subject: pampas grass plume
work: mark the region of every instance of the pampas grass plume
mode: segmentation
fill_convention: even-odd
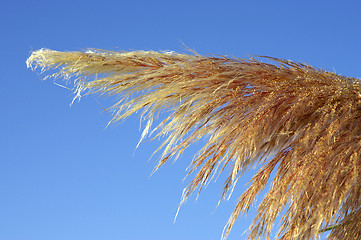
[[[256,59],[236,59],[224,57],[201,56],[197,54],[180,54],[172,52],[139,51],[127,52],[117,52],[91,49],[85,52],[61,52],[45,49],[33,52],[27,61],[27,67],[57,70],[51,77],[61,77],[74,80],[76,96],[80,97],[82,92],[116,95],[119,100],[112,108],[114,114],[113,123],[141,110],[147,123],[141,138],[147,137],[153,130],[155,137],[166,136],[158,151],[162,150],[162,154],[155,170],[170,159],[177,159],[188,146],[202,138],[207,139],[204,147],[199,151],[190,165],[188,174],[193,173],[194,177],[184,191],[182,203],[195,191],[200,191],[214,175],[226,172],[228,176],[223,189],[222,198],[230,194],[240,176],[252,166],[259,164],[261,168],[250,181],[248,189],[241,195],[225,228],[223,238],[227,237],[239,214],[246,213],[257,196],[270,181],[271,187],[262,199],[253,223],[249,231],[249,239],[270,238],[271,229],[281,211],[286,209],[277,239],[315,239],[324,230],[331,230],[328,239],[361,239],[360,179],[361,123],[361,91],[359,79],[342,76],[303,64],[262,56],[261,61]],[[152,122],[162,110],[167,110],[167,117],[152,129]],[[272,171],[276,177],[270,179]]]

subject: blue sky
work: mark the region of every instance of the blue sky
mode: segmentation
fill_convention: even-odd
[[[173,221],[182,192],[188,181],[182,181],[186,167],[196,150],[197,146],[186,152],[180,160],[173,164],[168,164],[150,178],[156,159],[148,160],[153,150],[157,148],[159,142],[143,143],[138,150],[134,150],[140,137],[139,115],[134,115],[122,124],[105,128],[110,118],[98,104],[108,106],[114,101],[97,96],[87,96],[70,108],[72,97],[71,92],[54,84],[51,80],[42,81],[40,76],[26,68],[25,61],[33,49],[46,48],[57,50],[82,50],[90,47],[114,50],[172,50],[180,52],[186,51],[182,43],[202,54],[223,54],[240,57],[252,55],[266,55],[309,63],[314,66],[348,76],[361,78],[361,1],[353,1],[186,1],[63,1],[3,1],[0,8],[1,50],[0,66],[2,74],[0,101],[1,106],[0,169],[0,239],[9,240],[141,240],[148,239],[167,240],[185,240],[220,239],[223,228],[248,180],[247,176],[240,182],[232,198],[216,208],[222,188],[221,180],[208,186],[196,201],[194,196],[183,206],[176,222]],[[244,233],[254,216],[254,209],[245,217],[240,217],[228,239],[245,239]]]

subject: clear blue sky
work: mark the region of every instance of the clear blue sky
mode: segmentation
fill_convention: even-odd
[[[107,107],[113,100],[89,95],[69,108],[72,97],[71,92],[48,81],[42,81],[40,76],[26,68],[25,61],[33,49],[46,48],[57,50],[81,50],[89,47],[116,50],[171,50],[184,52],[183,43],[202,54],[225,54],[240,57],[251,55],[267,55],[303,62],[347,76],[361,77],[361,1],[355,1],[198,1],[194,0],[174,1],[75,1],[24,1],[2,1],[0,11],[1,49],[0,66],[2,75],[0,101],[1,106],[0,167],[0,239],[5,240],[163,240],[206,240],[220,239],[223,228],[248,178],[243,178],[231,199],[216,207],[222,187],[221,181],[208,185],[196,202],[194,196],[183,207],[174,225],[173,220],[182,191],[188,181],[182,182],[186,167],[197,148],[192,148],[175,164],[168,164],[149,178],[156,159],[147,161],[160,142],[144,143],[135,151],[140,136],[139,125],[139,116],[135,115],[121,125],[104,128],[111,117],[103,112],[97,101]],[[240,217],[230,236],[230,240],[245,238],[244,233],[254,214],[252,210],[247,217]]]

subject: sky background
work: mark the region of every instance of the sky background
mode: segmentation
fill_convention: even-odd
[[[147,161],[160,142],[143,143],[136,151],[136,146],[141,134],[139,127],[139,115],[132,116],[121,125],[105,128],[111,117],[103,111],[98,103],[107,108],[114,101],[98,96],[88,96],[69,107],[73,96],[71,92],[54,84],[52,80],[42,81],[42,76],[26,68],[25,62],[33,49],[48,48],[61,51],[80,50],[95,48],[114,50],[171,50],[186,53],[185,45],[201,54],[219,54],[241,57],[252,55],[266,55],[303,62],[346,76],[361,77],[361,1],[206,1],[136,1],[75,1],[1,1],[0,14],[1,46],[0,69],[2,74],[0,101],[1,112],[0,127],[0,240],[13,240],[185,240],[220,239],[223,228],[248,180],[250,175],[246,175],[238,184],[233,196],[216,208],[222,188],[221,180],[209,185],[197,200],[193,196],[182,208],[175,224],[173,221],[182,192],[189,180],[182,181],[186,173],[185,169],[199,146],[192,147],[177,163],[164,165],[157,173],[150,177],[157,158]],[[255,214],[253,208],[248,215],[240,217],[230,235],[229,240],[246,238],[245,232]]]

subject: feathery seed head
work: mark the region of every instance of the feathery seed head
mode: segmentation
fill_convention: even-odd
[[[255,59],[233,59],[225,57],[208,57],[168,52],[163,53],[151,51],[115,52],[92,49],[85,52],[61,52],[43,49],[32,53],[27,62],[28,67],[46,69],[55,68],[58,72],[53,77],[75,78],[75,85],[78,92],[84,92],[117,95],[121,99],[113,106],[114,114],[113,121],[119,121],[142,109],[147,123],[141,139],[150,133],[154,117],[164,108],[170,113],[154,130],[157,136],[167,136],[158,150],[164,150],[156,170],[170,158],[177,159],[188,146],[202,138],[206,138],[207,142],[191,163],[188,171],[196,175],[185,190],[182,202],[195,191],[199,191],[214,175],[230,168],[222,196],[229,194],[241,174],[256,163],[263,167],[252,177],[250,187],[241,195],[225,229],[224,238],[228,234],[239,214],[246,212],[255,198],[264,188],[268,181],[272,181],[270,189],[263,199],[258,209],[258,213],[250,230],[249,239],[269,238],[271,228],[277,217],[283,209],[287,209],[278,235],[279,239],[307,239],[316,238],[322,229],[334,224],[329,239],[344,238],[361,239],[360,189],[361,113],[360,83],[358,79],[345,77],[303,64],[267,57],[273,63],[265,63]],[[272,171],[276,173],[274,179],[270,179]]]

